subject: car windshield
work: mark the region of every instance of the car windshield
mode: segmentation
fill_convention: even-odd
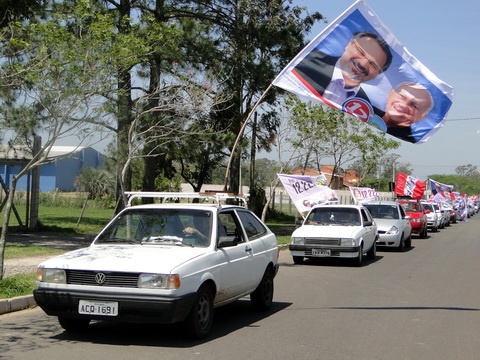
[[[337,208],[323,207],[319,207],[312,210],[309,214],[306,220],[305,224],[320,225],[333,225],[354,226],[358,226],[361,224],[360,219],[360,215],[357,209],[351,208]]]
[[[371,214],[374,219],[399,219],[399,212],[396,206],[397,205],[381,204],[366,204],[365,207],[369,210]]]
[[[426,210],[430,210],[432,213],[434,210],[431,204],[427,203],[426,203],[424,204],[423,205],[424,209]]]
[[[415,202],[400,202],[400,203],[405,211],[408,212],[422,212],[421,206],[419,203]]]
[[[173,209],[169,208],[159,209],[127,209],[108,226],[96,240],[94,244],[156,244],[195,246],[207,247],[210,243],[212,224],[212,212],[198,209]]]

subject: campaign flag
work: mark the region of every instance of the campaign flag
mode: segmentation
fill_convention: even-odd
[[[440,202],[450,200],[452,199],[452,194],[451,196],[454,186],[452,185],[446,185],[432,179],[429,179],[429,183],[431,192],[431,199],[436,202]]]
[[[378,192],[374,189],[369,188],[365,187],[352,187],[350,186],[349,188],[353,198],[354,198],[356,204],[357,203],[363,203],[374,200],[378,197]]]
[[[454,92],[452,87],[441,80],[411,54],[395,37],[363,0],[359,0],[332,22],[305,47],[274,79],[273,84],[297,95],[303,99],[327,105],[345,112],[399,139],[413,143],[424,143],[439,129],[444,125],[446,116],[452,104]]]
[[[399,172],[397,175],[395,186],[395,194],[399,196],[408,196],[418,200],[422,199],[426,188],[426,183],[412,176],[404,174]]]
[[[465,197],[462,197],[459,201],[458,199],[457,208],[457,218],[458,218],[463,221],[467,221],[468,217],[468,207],[467,202]]]
[[[312,178],[312,177],[304,175],[297,175],[277,174],[289,196],[292,200],[299,213],[303,213],[307,212],[315,205],[339,200],[338,199],[336,192],[325,185],[320,185],[316,183],[317,177]]]

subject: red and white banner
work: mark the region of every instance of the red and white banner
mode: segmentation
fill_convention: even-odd
[[[397,176],[395,186],[395,194],[398,196],[408,196],[413,198],[419,200],[423,198],[426,187],[426,183],[412,176],[401,173],[397,173]]]
[[[328,187],[329,186],[322,185],[322,178],[317,177],[313,178],[305,175],[297,175],[277,174],[289,196],[292,200],[299,213],[304,213],[309,211],[312,206],[334,201],[339,201],[336,192]]]

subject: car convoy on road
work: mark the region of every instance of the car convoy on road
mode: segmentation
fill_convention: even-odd
[[[88,247],[65,253],[43,262],[38,266],[36,288],[34,292],[35,301],[48,315],[55,316],[66,331],[85,331],[93,320],[145,323],[182,323],[187,333],[193,338],[202,339],[209,335],[213,322],[214,309],[249,295],[253,309],[263,311],[270,309],[274,293],[274,279],[278,270],[279,248],[275,234],[251,211],[247,209],[245,198],[224,193],[164,193],[128,192],[128,206],[108,223]],[[372,201],[365,204],[343,205],[336,203],[317,205],[311,208],[301,225],[292,234],[288,248],[295,264],[302,264],[307,258],[343,258],[361,267],[365,257],[375,260],[377,247],[392,247],[402,252],[411,246],[412,234],[425,238],[427,229],[433,232],[445,226],[444,214],[448,214],[448,223],[452,222],[450,210],[445,204],[442,210],[430,202],[396,200],[392,201]],[[152,204],[138,204],[139,199],[150,197]]]

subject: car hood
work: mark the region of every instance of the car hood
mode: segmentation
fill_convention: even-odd
[[[424,214],[425,213],[419,212],[406,212],[406,215],[410,216],[411,219],[423,218]]]
[[[38,267],[101,271],[143,272],[150,273],[169,273],[176,267],[207,252],[207,248],[193,248],[173,245],[169,246],[161,245],[121,245],[117,246],[109,245],[91,245],[91,246],[66,253],[52,258],[41,263]]]
[[[364,229],[363,227],[359,226],[335,226],[313,225],[304,225],[297,229],[293,232],[292,237],[321,237],[344,238],[350,238],[355,237],[356,234]]]
[[[380,219],[374,218],[376,225],[377,223],[378,230],[387,231],[393,226],[395,226],[400,229],[403,229],[404,225],[403,226],[403,221],[398,219]]]

